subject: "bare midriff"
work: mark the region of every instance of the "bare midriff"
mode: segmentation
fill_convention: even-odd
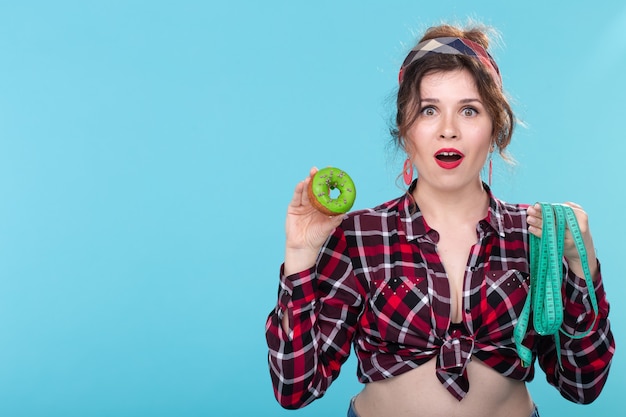
[[[417,368],[398,376],[384,380],[368,383],[355,400],[355,407],[359,417],[529,417],[534,409],[534,405],[527,389],[525,383],[505,377],[477,360],[472,360],[467,368],[470,385],[470,390],[460,402],[450,394],[436,377],[435,370],[435,358],[428,362]]]

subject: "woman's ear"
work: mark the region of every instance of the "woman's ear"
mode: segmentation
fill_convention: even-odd
[[[407,156],[411,157],[413,153],[412,147],[412,143],[407,141],[406,140],[404,137],[401,137],[400,142],[401,147],[403,151],[407,154]]]

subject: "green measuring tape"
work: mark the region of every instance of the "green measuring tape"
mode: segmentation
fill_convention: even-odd
[[[541,335],[554,335],[558,362],[561,367],[559,331],[571,338],[581,338],[587,335],[594,326],[598,311],[593,282],[588,264],[587,254],[583,240],[573,209],[566,205],[560,204],[540,203],[542,211],[542,234],[541,239],[530,233],[530,289],[521,314],[514,330],[514,338],[518,354],[524,367],[530,366],[532,359],[532,352],[522,342],[528,328],[530,313],[533,312],[533,326],[536,332]],[[570,231],[580,257],[583,270],[585,283],[589,290],[589,296],[594,312],[594,319],[588,329],[576,336],[570,334],[561,329],[563,318],[562,286],[563,278],[563,251],[566,226]]]

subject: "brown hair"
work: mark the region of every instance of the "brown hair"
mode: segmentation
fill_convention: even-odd
[[[506,159],[505,150],[511,140],[514,124],[514,115],[511,107],[500,85],[478,59],[463,55],[441,54],[429,54],[415,61],[404,70],[403,79],[399,87],[396,103],[397,108],[396,125],[390,130],[394,140],[401,148],[406,149],[405,136],[407,132],[416,120],[420,109],[420,85],[424,76],[433,73],[460,70],[468,70],[475,80],[477,89],[492,120],[493,130],[494,146],[498,148],[500,155]],[[487,33],[493,31],[483,26],[473,26],[465,29],[445,24],[429,28],[419,42],[440,37],[454,37],[468,39],[477,43],[487,50],[489,45],[489,38]]]

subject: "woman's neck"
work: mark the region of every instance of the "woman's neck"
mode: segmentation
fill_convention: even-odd
[[[480,180],[461,188],[453,190],[442,190],[438,188],[432,187],[427,183],[418,181],[412,195],[425,218],[431,226],[438,223],[445,222],[450,222],[454,223],[470,221],[475,223],[483,219],[487,214],[489,203],[489,197]]]

